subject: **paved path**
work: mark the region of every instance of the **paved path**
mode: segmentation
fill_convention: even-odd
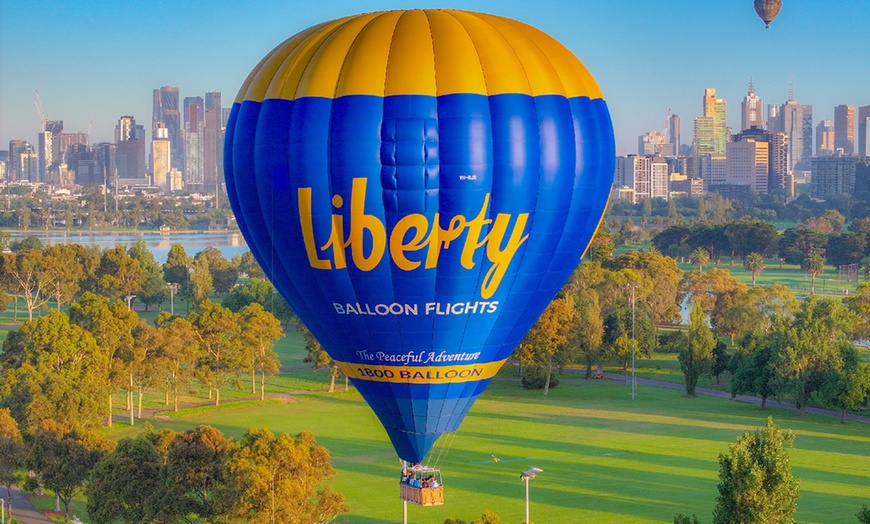
[[[54,524],[53,521],[44,516],[42,513],[35,509],[29,501],[20,490],[17,486],[11,487],[11,515],[16,519],[25,524]],[[4,488],[0,488],[0,493],[3,493],[3,498],[7,498],[7,494]]]

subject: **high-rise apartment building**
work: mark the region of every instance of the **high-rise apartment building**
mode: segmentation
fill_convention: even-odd
[[[664,158],[632,155],[616,158],[616,174],[614,182],[617,188],[626,188],[630,191],[621,191],[620,194],[631,195],[631,201],[636,204],[646,198],[661,198],[668,200],[668,165]]]
[[[215,191],[218,186],[218,182],[222,177],[223,152],[222,135],[222,117],[221,92],[209,92],[205,94],[203,129],[203,174],[204,190],[209,191]]]
[[[694,118],[693,149],[694,156],[699,157],[715,153],[715,123],[713,117],[704,116]]]
[[[789,98],[787,102],[778,107],[769,106],[768,129],[773,133],[783,132],[789,136],[789,169],[793,170],[796,165],[803,163],[804,167],[808,165],[805,161],[809,160],[813,154],[813,110],[811,105],[802,105],[797,103],[794,98],[794,90],[790,84],[789,91]]]
[[[172,167],[181,167],[181,162],[183,158],[182,124],[181,119],[179,89],[173,86],[164,86],[153,91],[152,137],[156,131],[158,123],[163,123],[166,127],[170,144],[170,154],[172,161],[177,163]]]
[[[855,107],[850,105],[839,105],[834,108],[834,146],[835,150],[842,149],[844,154],[851,155],[855,153],[854,142]]]
[[[870,129],[870,106],[863,106],[858,108],[857,114],[858,120],[857,124],[858,130],[858,142],[857,149],[859,156],[870,156]]]
[[[849,155],[836,154],[829,157],[813,157],[811,164],[810,195],[815,198],[822,198],[834,194],[853,194],[855,184],[856,166],[860,157]]]
[[[117,171],[117,185],[148,184],[146,145],[143,126],[137,126],[134,117],[130,115],[121,116],[115,129],[116,145],[116,155],[115,159]],[[108,173],[109,178],[113,177],[115,173]]]
[[[47,181],[49,177],[49,172],[50,168],[54,162],[54,139],[51,131],[44,131],[39,133],[37,141],[38,145],[38,181]]]
[[[750,77],[748,92],[741,105],[741,130],[746,130],[755,127],[761,129],[765,128],[765,123],[763,113],[763,103],[761,99],[755,92],[754,86]]]
[[[7,176],[9,180],[16,181],[26,181],[35,182],[39,181],[38,172],[38,154],[36,149],[28,141],[14,139],[9,142],[9,164]]]
[[[697,173],[703,180],[704,191],[708,191],[715,186],[722,185],[727,183],[727,162],[726,155],[720,155],[706,154],[698,157]]]
[[[184,97],[184,167],[183,174],[185,187],[193,190],[202,191],[204,187],[204,127],[203,123],[204,113],[204,103],[202,97]]]
[[[152,139],[152,184],[157,187],[166,190],[168,189],[168,178],[171,167],[171,144],[168,137],[168,130],[164,123],[158,121],[156,134]]]
[[[675,114],[672,114],[669,123],[669,141],[672,145],[676,155],[680,155],[681,137],[681,124],[679,115]]]
[[[821,120],[816,128],[816,156],[828,156],[834,153],[834,136],[835,136],[833,123],[829,120]]]
[[[743,185],[748,186],[751,191],[764,194],[768,193],[769,165],[769,142],[748,138],[735,142],[727,143],[726,166],[726,173],[725,180],[727,184]]]
[[[789,157],[790,148],[789,145],[789,136],[785,133],[780,132],[776,133],[770,133],[769,152],[769,170],[768,193],[783,193],[789,196],[794,196],[794,178],[790,168]]]

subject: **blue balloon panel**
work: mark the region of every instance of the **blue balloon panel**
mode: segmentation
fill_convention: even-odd
[[[453,93],[436,96],[417,94],[248,99],[235,102],[227,127],[225,173],[231,205],[252,251],[271,280],[376,412],[401,459],[419,463],[441,433],[455,431],[470,407],[577,266],[600,221],[610,191],[614,167],[613,131],[604,99],[585,96]]]

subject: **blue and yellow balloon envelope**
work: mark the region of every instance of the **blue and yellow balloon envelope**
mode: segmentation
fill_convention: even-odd
[[[456,10],[409,10],[362,14],[324,23],[295,35],[271,51],[248,76],[233,106],[226,131],[225,172],[230,201],[249,247],[279,291],[355,385],[382,422],[400,458],[419,463],[440,435],[457,429],[465,414],[578,264],[597,227],[606,206],[614,170],[614,141],[610,116],[597,84],[581,62],[560,43],[533,27],[506,18]]]

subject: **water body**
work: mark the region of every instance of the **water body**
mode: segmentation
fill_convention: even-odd
[[[214,232],[178,233],[162,234],[155,232],[131,233],[121,233],[82,231],[59,232],[55,231],[27,231],[10,233],[14,240],[30,236],[36,236],[46,245],[73,243],[84,245],[95,245],[101,249],[112,248],[118,245],[122,245],[128,248],[135,244],[138,240],[143,240],[148,248],[154,255],[157,262],[161,264],[165,262],[170,249],[173,244],[181,244],[189,256],[193,256],[210,246],[219,249],[228,260],[237,254],[241,255],[249,249],[241,233]]]

